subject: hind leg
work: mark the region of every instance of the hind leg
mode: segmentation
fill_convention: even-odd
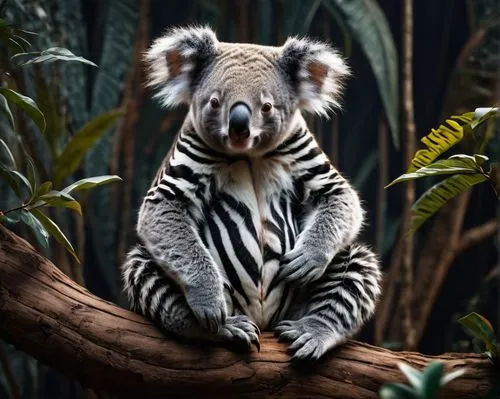
[[[259,331],[257,327],[248,317],[243,315],[227,317],[225,323],[215,334],[201,327],[196,319],[179,287],[170,279],[166,276],[161,267],[151,260],[149,253],[142,246],[138,245],[128,253],[126,263],[122,266],[124,286],[134,311],[150,319],[161,329],[167,332],[184,338],[228,343],[240,348],[249,349],[253,343],[259,348]]]
[[[339,253],[330,264],[321,278],[308,286],[292,305],[287,315],[288,319],[277,323],[274,329],[279,338],[290,342],[289,350],[293,353],[293,360],[317,360],[330,349],[343,342],[360,328],[374,312],[376,301],[380,293],[379,285],[381,276],[376,256],[367,248],[358,244],[353,244],[347,249]]]

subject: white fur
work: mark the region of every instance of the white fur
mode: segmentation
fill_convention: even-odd
[[[169,31],[169,33],[155,40],[150,48],[145,54],[144,58],[149,67],[148,81],[147,86],[159,89],[154,96],[165,107],[170,107],[182,104],[189,104],[192,95],[190,87],[191,83],[190,73],[195,67],[193,59],[196,49],[185,45],[183,41],[189,38],[202,41],[204,36],[208,36],[213,42],[215,47],[218,42],[214,32],[209,27],[192,27],[190,28],[179,28]],[[179,51],[183,59],[181,68],[181,72],[177,77],[172,77],[167,64],[166,56],[169,51]]]
[[[289,38],[285,43],[282,49],[284,51],[291,46],[306,51],[306,55],[301,61],[298,74],[299,84],[298,90],[301,108],[306,111],[319,114],[328,117],[328,112],[334,108],[340,108],[340,98],[343,88],[343,82],[350,74],[349,68],[338,52],[326,44],[301,38]],[[320,88],[312,81],[308,67],[314,63],[318,63],[327,68],[327,73]]]

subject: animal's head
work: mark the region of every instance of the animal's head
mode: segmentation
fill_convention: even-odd
[[[164,36],[156,40],[146,54],[146,59],[149,64],[149,85],[157,89],[156,96],[165,107],[188,103],[190,108],[188,116],[197,132],[208,145],[217,150],[232,153],[258,154],[270,150],[280,143],[290,131],[295,116],[302,110],[325,115],[330,109],[338,106],[344,78],[349,74],[348,68],[336,51],[326,44],[303,39],[289,38],[281,48],[248,44],[219,42],[210,28],[178,28],[170,31]]]

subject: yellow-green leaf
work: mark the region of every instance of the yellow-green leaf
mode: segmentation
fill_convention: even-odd
[[[76,259],[79,264],[80,262],[72,245],[64,234],[56,224],[48,217],[38,209],[33,209],[30,211],[35,217],[43,226],[52,237],[53,237],[66,248],[69,253]]]
[[[52,182],[48,181],[47,181],[43,183],[42,183],[38,189],[37,194],[36,192],[35,199],[36,199],[40,196],[41,196],[49,192],[52,187]]]
[[[69,186],[63,189],[62,192],[66,193],[70,193],[74,191],[81,191],[91,189],[101,185],[107,184],[113,182],[123,180],[119,176],[113,175],[102,175],[104,176],[99,176],[82,179],[75,182]]]
[[[426,166],[420,168],[412,172],[408,173],[402,175],[386,186],[386,188],[398,183],[406,181],[413,180],[423,177],[452,174],[472,174],[481,172],[480,166],[488,159],[487,157],[480,155],[471,156],[462,154],[458,154],[446,159],[436,161]]]
[[[53,177],[56,187],[63,182],[65,178],[73,174],[78,168],[87,152],[97,141],[103,135],[115,124],[118,118],[124,114],[124,109],[118,109],[101,114],[90,121],[77,132],[70,140],[59,157],[55,161],[53,171]]]
[[[414,232],[429,218],[450,200],[459,194],[467,190],[471,187],[486,180],[486,176],[481,173],[476,173],[474,174],[461,174],[450,177],[438,183],[425,192],[415,203],[412,207],[412,231]]]
[[[478,314],[479,313],[472,312],[463,317],[459,318],[457,321],[465,328],[468,333],[482,341],[485,344],[487,351],[494,353],[495,349],[496,341],[494,330],[490,322],[484,317]]]
[[[43,195],[38,198],[37,203],[32,207],[38,207],[38,202],[42,201],[46,203],[47,205],[55,207],[61,207],[71,209],[75,211],[81,215],[82,213],[81,206],[79,202],[69,194],[53,190]]]
[[[17,105],[23,109],[30,117],[37,126],[43,133],[45,130],[45,118],[42,112],[34,101],[29,97],[23,95],[13,90],[1,87],[0,88],[0,94],[4,96],[7,100]]]
[[[437,129],[432,129],[430,133],[421,139],[421,142],[428,148],[417,151],[407,171],[409,173],[414,171],[429,164],[446,151],[461,141],[463,137],[463,127],[473,121],[474,117],[474,111],[457,116],[453,116]]]

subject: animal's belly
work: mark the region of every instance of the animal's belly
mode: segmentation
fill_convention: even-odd
[[[269,203],[269,209],[260,209],[258,213],[251,206],[230,197],[226,197],[214,202],[204,213],[204,222],[200,224],[200,236],[220,269],[221,273],[234,291],[231,296],[227,295],[228,308],[234,314],[245,313],[261,328],[266,328],[275,314],[281,312],[287,304],[283,297],[285,286],[276,279],[280,264],[280,257],[293,248],[297,231],[297,224],[291,210],[291,205],[282,199]]]

